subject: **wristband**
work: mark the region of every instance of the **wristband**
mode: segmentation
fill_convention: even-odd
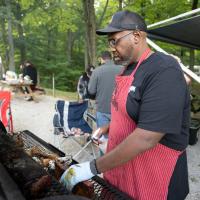
[[[90,168],[91,172],[95,175],[96,175],[101,173],[97,170],[96,163],[96,159],[95,159],[91,161],[90,164]]]

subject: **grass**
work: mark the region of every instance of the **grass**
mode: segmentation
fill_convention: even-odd
[[[66,92],[58,90],[55,90],[55,94],[53,96],[53,93],[52,89],[49,89],[45,88],[46,94],[50,96],[52,96],[66,100],[68,100],[73,101],[78,99],[78,95],[77,92]]]

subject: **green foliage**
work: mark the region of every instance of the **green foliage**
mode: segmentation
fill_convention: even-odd
[[[55,81],[55,88],[60,90],[67,91],[76,91],[77,83],[78,79],[82,72],[82,70],[76,67],[73,67],[67,63],[58,63],[54,65],[53,65],[49,63],[48,67],[48,71],[46,70],[48,66],[41,68],[40,73],[40,84],[44,87],[52,87],[52,79],[54,75]],[[74,70],[71,69],[74,68]]]
[[[41,85],[51,88],[52,86],[52,76],[55,76],[55,88],[66,91],[75,91],[78,78],[84,70],[85,46],[85,24],[83,15],[82,0],[11,0],[12,32],[14,38],[15,56],[16,67],[19,66],[22,58],[22,50],[25,50],[25,58],[33,62],[38,69],[41,79]],[[193,1],[183,0],[176,1],[172,0],[123,0],[123,10],[129,10],[139,12],[145,19],[148,25],[177,15],[191,10]],[[107,8],[105,12],[104,11],[106,0],[95,0],[96,20],[98,26],[103,14],[103,19],[98,28],[105,27],[111,19],[112,15],[119,10],[119,2],[115,0],[109,0]],[[6,16],[5,1],[0,1],[0,54],[3,60],[5,68],[8,55],[7,32],[7,23]],[[188,49],[177,46],[159,42],[158,44],[167,51],[180,57],[180,52],[183,51],[183,61],[187,66],[189,62],[189,56]],[[97,58],[101,52],[108,49],[107,41],[107,37],[101,37],[97,36]],[[200,53],[196,50],[196,63],[200,63]],[[71,33],[71,38],[69,38],[68,34],[69,30]],[[17,67],[17,72],[19,72],[19,68]]]
[[[173,0],[167,0],[169,1],[163,0],[124,0],[123,3],[123,10],[128,10],[136,12],[142,15],[146,21],[147,25],[167,19],[191,10],[192,6],[192,1],[184,0],[175,1]],[[189,65],[189,54],[187,54],[187,53],[189,49],[174,45],[161,42],[155,42],[162,48],[168,52],[175,55],[180,56],[181,52],[181,49],[184,53],[183,60],[186,65]],[[118,1],[112,0],[110,0],[109,3],[107,11],[105,15],[103,23],[102,22],[101,27],[105,27],[109,22],[110,21],[112,16],[118,9]],[[106,39],[108,38],[104,37],[98,37],[97,49],[98,53],[106,49],[108,47],[104,44],[107,44]],[[98,1],[98,3],[96,6],[97,12],[97,20],[98,22],[98,18],[102,13],[104,8],[105,2],[105,0]],[[198,56],[195,57],[200,60]]]

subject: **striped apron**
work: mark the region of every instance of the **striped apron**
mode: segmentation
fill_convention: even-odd
[[[168,188],[170,181],[172,175],[178,158],[181,153],[180,151],[177,151],[158,143],[155,147],[142,153],[132,160],[120,166],[108,171],[104,173],[104,178],[111,184],[115,186],[120,190],[126,193],[135,200],[166,200],[167,198]],[[136,123],[129,116],[126,110],[126,102],[130,86],[132,85],[136,71],[140,65],[148,56],[150,49],[147,49],[141,57],[136,67],[133,71],[130,76],[116,76],[116,85],[115,89],[113,93],[111,107],[111,121],[109,131],[109,139],[107,149],[107,153],[113,149],[123,141],[130,134],[134,131],[136,127]]]

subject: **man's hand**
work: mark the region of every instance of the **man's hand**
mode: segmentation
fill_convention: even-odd
[[[100,139],[102,135],[102,131],[101,128],[99,128],[95,130],[92,134],[91,139],[95,141],[99,142],[99,138]]]
[[[90,162],[84,162],[86,163],[72,165],[71,167],[66,170],[63,174],[60,179],[60,182],[70,191],[72,190],[74,186],[78,183],[89,179],[96,175],[97,174],[93,174],[90,167]]]
[[[106,125],[95,130],[92,134],[92,140],[96,141],[100,144],[105,142],[106,140],[107,142],[107,137],[104,136],[107,135],[109,130],[109,124]]]

